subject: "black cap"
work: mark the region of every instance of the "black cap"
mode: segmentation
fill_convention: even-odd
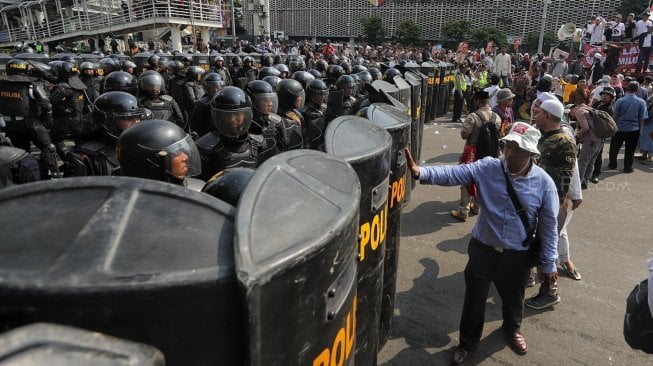
[[[490,100],[489,93],[485,91],[479,90],[474,93],[474,98],[477,99]]]

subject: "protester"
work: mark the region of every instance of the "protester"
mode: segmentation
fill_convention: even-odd
[[[614,117],[618,129],[616,133],[611,139],[610,144],[608,169],[617,169],[617,156],[623,144],[625,143],[624,163],[623,173],[633,173],[633,159],[639,138],[639,131],[644,122],[648,117],[646,103],[635,95],[639,89],[639,83],[635,81],[631,81],[628,85],[626,95],[615,103],[614,110]]]

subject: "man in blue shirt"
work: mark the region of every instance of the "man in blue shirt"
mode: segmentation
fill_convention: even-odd
[[[557,218],[559,203],[556,187],[550,176],[532,161],[539,154],[537,144],[541,134],[536,128],[518,121],[502,140],[505,144],[502,159],[487,157],[470,164],[439,166],[418,167],[409,152],[405,150],[411,175],[423,184],[434,184],[448,186],[476,184],[483,208],[472,231],[472,236],[468,248],[469,259],[465,271],[466,290],[460,326],[460,343],[453,351],[452,364],[462,364],[479,343],[483,331],[485,308],[490,285],[493,281],[502,300],[503,329],[507,336],[511,347],[516,353],[522,355],[527,352],[527,344],[524,335],[520,331],[523,314],[525,288],[530,268],[528,246],[524,246],[527,234],[508,192],[506,180],[507,175],[525,211],[531,226],[537,224],[541,245],[539,255],[540,266],[544,275],[555,281],[557,274],[555,261],[557,257]]]
[[[617,157],[620,150],[625,141],[624,166],[623,173],[632,173],[634,153],[638,144],[640,128],[648,117],[646,102],[635,95],[639,89],[639,83],[636,81],[631,81],[627,87],[626,95],[618,100],[615,104],[613,110],[613,115],[618,129],[615,135],[611,138],[609,152],[609,162],[608,169],[617,169]]]

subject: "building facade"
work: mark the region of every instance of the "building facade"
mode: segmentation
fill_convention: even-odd
[[[531,32],[539,32],[543,11],[543,0],[389,0],[381,1],[359,0],[269,0],[269,14],[261,14],[270,18],[271,35],[276,31],[283,31],[287,37],[307,37],[358,38],[363,32],[360,19],[371,16],[380,16],[388,36],[392,37],[395,33],[396,27],[402,20],[413,19],[421,29],[423,38],[427,40],[442,40],[441,29],[448,20],[466,20],[478,27],[494,27],[506,32],[509,38],[524,37]],[[600,15],[610,20],[621,0],[584,0],[564,1],[554,0],[548,7],[546,32],[556,32],[561,25],[570,22],[580,27],[587,23],[592,15]],[[256,13],[256,6],[262,0],[243,0],[245,29],[251,34],[257,34],[253,25],[260,13]],[[373,5],[382,2],[381,7]]]

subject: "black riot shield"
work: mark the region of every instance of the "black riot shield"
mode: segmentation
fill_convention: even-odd
[[[17,54],[12,58],[15,58],[27,61],[35,61],[40,62],[46,64],[50,62],[50,58],[47,54],[29,53],[20,53],[22,54]]]
[[[138,70],[134,71],[139,75],[150,68],[148,61],[152,54],[148,52],[141,52],[133,56],[133,61],[136,65]]]
[[[294,150],[274,156],[259,167],[240,198],[236,221],[236,266],[241,291],[246,299],[246,324],[249,342],[247,365],[258,366],[312,365],[316,366],[353,365],[357,321],[356,279],[360,186],[356,173],[348,163],[317,151],[307,150]]]
[[[7,54],[1,53],[0,54],[0,76],[5,76],[6,74],[6,66],[10,59],[11,61],[12,57],[12,56]]]
[[[9,329],[35,322],[49,322],[79,327],[154,346],[161,349],[170,365],[244,365],[242,304],[239,300],[233,261],[233,207],[205,194],[162,182],[124,177],[85,177],[81,178],[39,182],[0,190],[0,231],[3,237],[0,244],[0,328]]]
[[[372,85],[376,90],[383,91],[387,94],[398,100],[400,100],[399,89],[394,85],[383,80],[374,80],[371,85]],[[403,104],[407,107],[406,103],[401,103]]]
[[[387,104],[374,103],[367,110],[367,117],[374,124],[385,129],[392,138],[390,179],[388,205],[388,219],[385,256],[384,260],[382,305],[380,321],[379,338],[379,350],[384,346],[388,338],[390,326],[394,310],[397,271],[401,232],[401,216],[402,208],[405,204],[404,198],[407,190],[407,182],[410,178],[407,169],[407,163],[404,150],[410,140],[411,128],[411,120],[400,110]]]
[[[399,91],[399,96],[397,99],[409,109],[409,116],[412,112],[411,107],[411,86],[407,82],[402,76],[395,76],[393,79],[395,85]]]
[[[139,365],[146,366],[165,366],[164,355],[157,349],[151,346],[116,338],[99,333],[72,327],[45,323],[36,323],[9,331],[0,335],[0,359],[3,365],[55,365],[84,366],[88,365],[121,366]]]
[[[80,54],[79,57],[81,58],[81,62],[91,62],[95,64],[96,64],[100,61],[99,60],[103,58],[103,56],[94,54]]]
[[[340,90],[329,91],[327,102],[327,110],[325,114],[325,123],[329,124],[328,123],[334,119],[342,115],[344,95],[344,91]]]
[[[438,63],[439,78],[439,82],[437,86],[437,99],[437,106],[436,117],[440,117],[445,115],[448,111],[449,99],[451,95],[449,88],[449,73],[448,68],[446,63],[442,62]]]
[[[168,62],[169,61],[173,60],[173,56],[171,53],[167,52],[162,52],[164,53],[158,53],[157,55],[159,58],[159,64],[164,64]]]
[[[406,82],[410,85],[411,99],[410,97],[411,107],[411,148],[412,148],[411,152],[416,159],[419,159],[421,148],[421,137],[422,133],[421,116],[422,111],[421,98],[421,89],[422,85],[421,78],[416,74],[408,72],[404,75]]]
[[[358,310],[356,340],[357,338],[355,365],[375,365],[378,349],[378,337],[381,306],[386,235],[387,231],[388,193],[392,139],[385,130],[371,123],[368,119],[354,116],[341,116],[328,125],[325,135],[325,149],[328,154],[346,161],[352,166],[358,175],[361,186],[359,244],[358,253],[359,259],[357,281]]]
[[[435,109],[437,109],[437,99],[434,95],[437,89],[434,89],[434,85],[436,85],[436,76],[435,74],[436,70],[434,64],[430,62],[423,62],[420,69],[421,73],[425,75],[427,79],[426,98],[427,101],[423,108],[427,120],[432,120],[435,116]]]
[[[210,62],[210,58],[208,54],[193,54],[192,57],[194,66],[198,66],[202,68],[205,72],[209,72],[211,66]]]

